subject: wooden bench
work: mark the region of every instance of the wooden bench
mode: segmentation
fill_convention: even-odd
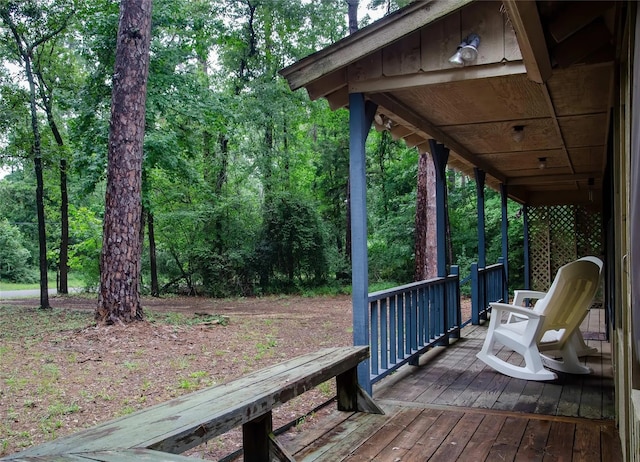
[[[272,409],[332,378],[336,377],[338,409],[342,411],[384,413],[357,383],[357,365],[369,357],[369,348],[365,346],[323,349],[252,373],[231,382],[207,388],[55,440],[6,457],[0,460],[25,461],[168,461],[194,461],[179,454],[242,424],[244,460],[248,462],[277,460],[288,461],[294,460],[274,437],[272,430]]]

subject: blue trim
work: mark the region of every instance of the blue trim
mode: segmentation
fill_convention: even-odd
[[[509,300],[508,284],[509,276],[508,253],[508,192],[506,184],[501,183],[500,186],[502,210],[502,254],[504,269],[504,294],[503,299],[507,304]]]
[[[476,167],[474,169],[474,173],[476,181],[477,207],[477,225],[478,247],[478,264],[480,268],[486,267],[486,230],[485,207],[485,181],[486,175],[484,171]]]
[[[366,166],[365,143],[370,127],[367,123],[367,118],[364,95],[360,93],[349,94],[350,116],[349,122],[350,134],[350,183],[351,215],[352,259],[352,294],[353,316],[353,335],[354,345],[369,345],[369,331],[368,284],[367,220],[366,203]],[[370,359],[361,363],[358,368],[358,380],[361,386],[371,395],[372,390],[370,378]]]
[[[446,268],[446,177],[445,172],[449,154],[449,149],[442,144],[436,142],[436,140],[430,139],[429,142],[431,153],[435,168],[436,174],[436,206],[437,222],[436,226],[437,240],[437,267],[438,277],[446,277],[447,273]]]

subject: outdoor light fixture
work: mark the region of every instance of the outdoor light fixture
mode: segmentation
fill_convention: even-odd
[[[383,114],[376,114],[374,117],[375,122],[380,126],[384,127],[385,129],[390,130],[392,126],[392,120],[388,117]]]
[[[538,168],[541,169],[541,170],[546,168],[547,166],[547,158],[545,157],[539,157],[538,160]]]
[[[588,198],[589,202],[593,202],[593,196],[594,182],[594,178],[590,177],[589,179],[588,177]]]
[[[522,142],[524,138],[524,126],[522,125],[517,125],[512,127],[512,140],[518,143]]]
[[[455,65],[462,66],[473,61],[477,58],[478,52],[477,50],[480,43],[480,38],[477,34],[473,33],[467,36],[458,46],[456,52],[449,60],[449,62]]]

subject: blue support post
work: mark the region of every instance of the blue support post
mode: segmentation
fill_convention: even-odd
[[[452,287],[452,293],[449,294],[448,299],[448,305],[451,310],[450,312],[453,314],[453,323],[457,328],[456,332],[451,336],[454,338],[460,338],[460,327],[462,323],[461,307],[460,298],[460,289],[459,280],[457,281],[459,282]],[[459,277],[459,265],[451,265],[450,270],[450,275]]]
[[[505,303],[509,303],[509,283],[508,285],[509,277],[508,252],[508,206],[507,208],[508,193],[506,184],[501,183],[500,186],[502,210],[502,221],[501,225],[502,233],[502,256],[504,260],[504,298]]]
[[[478,255],[478,264],[480,268],[486,268],[486,236],[485,229],[486,231],[485,208],[485,181],[486,175],[484,171],[476,167],[474,171],[476,182],[477,206],[477,221]]]
[[[437,221],[436,225],[437,241],[437,265],[438,277],[446,277],[446,181],[445,172],[449,154],[449,149],[442,144],[438,143],[434,139],[430,139],[429,142],[431,153],[435,168],[436,174],[436,207]]]
[[[479,288],[480,281],[477,263],[472,263],[471,268],[470,278],[472,294],[471,295],[472,308],[471,319],[473,325],[480,325],[480,319],[479,314],[481,310],[480,303],[481,303],[480,286]]]
[[[372,105],[366,106],[363,93],[351,93],[349,97],[350,117],[349,121],[350,135],[350,183],[351,215],[352,259],[352,295],[353,317],[353,331],[354,345],[369,345],[370,336],[369,331],[368,282],[367,222],[366,195],[366,169],[365,142],[375,114],[375,109]],[[365,360],[358,367],[358,380],[361,386],[371,395],[372,391],[370,368],[370,360]],[[371,351],[372,355],[378,355],[377,351]]]
[[[524,289],[529,290],[530,288],[530,257],[529,234],[528,207],[529,206],[525,205],[523,207],[523,224],[524,258]]]

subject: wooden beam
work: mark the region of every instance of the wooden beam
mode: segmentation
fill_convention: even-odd
[[[593,201],[590,201],[588,191],[584,190],[567,191],[563,191],[560,193],[557,191],[531,192],[528,197],[527,204],[531,206],[569,205],[583,205],[591,207],[598,211],[602,209],[601,190],[595,189],[593,192]]]
[[[600,22],[595,22],[581,30],[556,46],[553,50],[553,55],[559,66],[565,68],[577,63],[586,58],[591,54],[610,44],[611,33],[604,23]]]
[[[516,35],[528,76],[533,81],[537,83],[544,83],[551,77],[552,71],[551,64],[541,23],[535,1],[531,0],[505,0],[504,4],[506,8],[508,16],[515,31]]]
[[[549,31],[554,40],[558,43],[563,41],[570,36],[590,23],[610,8],[614,6],[614,3],[609,1],[589,1],[587,2],[567,2],[563,4],[563,8],[549,24]]]
[[[384,46],[394,42],[416,30],[457,10],[472,2],[474,0],[433,0],[428,2],[418,1],[383,18],[326,48],[305,58],[279,72],[287,80],[291,89],[296,90],[365,56],[376,51]]]
[[[349,92],[384,92],[434,84],[487,78],[505,76],[519,74],[525,74],[527,71],[522,61],[509,62],[465,67],[431,72],[421,72],[399,76],[385,77],[363,81],[354,81],[349,83]]]
[[[346,68],[342,68],[329,74],[320,79],[309,84],[306,88],[311,100],[315,100],[332,93],[347,85],[347,75]]]
[[[428,120],[416,113],[410,108],[390,95],[385,93],[377,93],[369,95],[371,100],[378,104],[380,108],[386,109],[386,113],[393,119],[395,123],[407,124],[410,128],[415,129],[415,133],[426,139],[433,138],[444,144],[458,156],[464,159],[472,165],[480,168],[500,182],[506,182],[506,177],[463,145],[445,133]]]
[[[543,172],[539,175],[522,177],[510,178],[507,183],[509,186],[534,185],[541,185],[558,183],[563,182],[583,181],[591,178],[596,179],[600,179],[602,175],[602,172],[594,172],[574,174],[564,174],[550,175]]]

